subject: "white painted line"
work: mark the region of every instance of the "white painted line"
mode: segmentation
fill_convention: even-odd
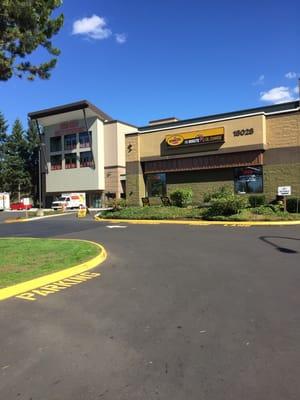
[[[116,228],[127,228],[127,226],[115,225],[107,225],[106,227],[111,229]]]

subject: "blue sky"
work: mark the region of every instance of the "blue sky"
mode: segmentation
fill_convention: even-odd
[[[300,74],[300,2],[296,0],[275,1],[267,0],[255,0],[251,2],[180,0],[91,0],[79,1],[65,0],[61,10],[65,15],[65,25],[52,42],[63,51],[50,80],[30,82],[14,78],[7,82],[0,82],[0,109],[11,124],[17,116],[24,122],[28,112],[63,104],[86,98],[115,118],[139,125],[144,125],[150,120],[172,116],[187,118],[287,101],[298,98],[297,87],[297,78]],[[32,60],[45,60],[46,53],[40,50],[33,55]]]

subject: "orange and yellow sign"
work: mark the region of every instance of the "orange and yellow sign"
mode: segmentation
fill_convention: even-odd
[[[205,144],[206,143],[220,142],[224,141],[224,127],[220,127],[218,128],[214,128],[183,133],[166,135],[165,139],[167,144],[173,147],[183,145]]]

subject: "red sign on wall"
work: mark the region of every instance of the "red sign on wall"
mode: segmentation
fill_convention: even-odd
[[[55,132],[55,136],[59,136],[64,134],[73,133],[83,132],[84,128],[80,127],[79,121],[68,121],[60,123],[58,128]]]

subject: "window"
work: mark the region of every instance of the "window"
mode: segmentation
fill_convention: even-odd
[[[62,149],[61,141],[61,137],[60,136],[58,137],[51,137],[50,140],[50,152],[60,152]]]
[[[82,132],[80,133],[79,134],[79,138],[80,148],[84,148],[91,147],[91,137],[92,133],[90,132]]]
[[[75,153],[68,153],[70,154],[65,154],[65,169],[72,169],[77,167],[77,157]]]
[[[77,143],[76,134],[71,134],[69,135],[65,135],[64,138],[64,149],[67,150],[71,150],[76,149]]]
[[[94,167],[94,164],[92,152],[88,151],[89,152],[81,152],[80,155],[80,167]]]
[[[148,197],[152,197],[165,196],[166,194],[166,174],[164,173],[158,173],[156,174],[151,174],[147,175],[146,180],[146,182]]]
[[[51,170],[61,170],[62,168],[62,156],[60,155],[55,155],[50,157]]]
[[[256,166],[254,167],[242,167],[234,169],[234,182],[235,192],[240,194],[245,193],[259,193],[263,192],[263,175],[262,166]]]

